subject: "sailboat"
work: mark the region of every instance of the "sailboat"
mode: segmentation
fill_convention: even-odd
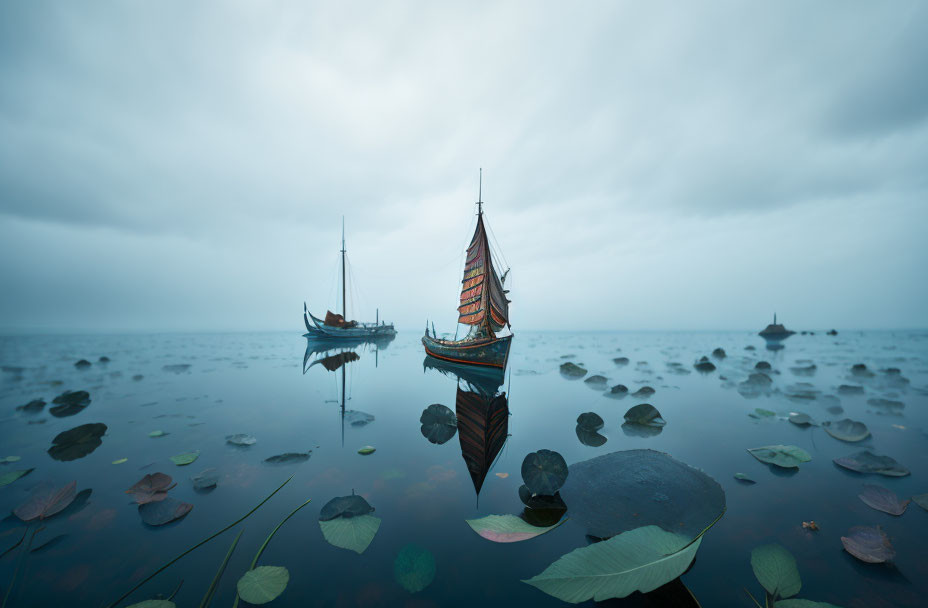
[[[341,262],[342,313],[338,314],[327,311],[324,319],[320,319],[309,312],[305,301],[303,318],[307,333],[303,335],[308,338],[313,337],[333,339],[342,339],[361,340],[391,336],[395,336],[396,332],[392,323],[388,324],[380,321],[378,308],[374,324],[347,320],[346,305],[346,253],[344,223],[343,217],[342,235]]]
[[[490,247],[482,209],[482,172],[481,168],[478,201],[478,215],[476,228],[466,254],[458,312],[458,323],[471,326],[467,336],[460,340],[450,340],[439,338],[435,333],[434,328],[431,336],[427,325],[422,341],[428,355],[440,359],[462,364],[505,368],[513,335],[498,336],[498,332],[510,327],[507,293],[503,285],[509,269],[501,276],[497,273]]]

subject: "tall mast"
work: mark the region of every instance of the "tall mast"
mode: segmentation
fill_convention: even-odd
[[[342,295],[343,311],[342,316],[347,322],[346,309],[346,274],[345,253],[346,255],[345,240],[344,217],[343,215],[342,247],[341,251],[342,257]]]
[[[478,216],[482,215],[482,167],[479,170],[479,177],[478,202],[477,200],[478,208]]]

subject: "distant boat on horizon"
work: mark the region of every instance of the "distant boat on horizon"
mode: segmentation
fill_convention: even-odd
[[[795,331],[787,330],[783,324],[778,324],[777,322],[776,313],[774,313],[773,323],[769,324],[766,328],[759,332],[760,336],[769,341],[780,341],[796,333]]]
[[[509,271],[505,271],[501,277],[497,274],[490,247],[482,209],[482,172],[481,168],[478,201],[478,216],[475,231],[467,250],[458,310],[458,324],[470,325],[470,331],[464,338],[451,340],[439,338],[434,330],[429,334],[428,322],[422,340],[426,353],[436,358],[462,364],[505,368],[513,335],[499,336],[497,332],[510,328],[507,293],[503,286]]]
[[[341,262],[342,314],[337,314],[327,310],[325,318],[321,319],[312,314],[304,301],[304,322],[307,332],[304,336],[308,338],[347,339],[354,340],[374,339],[397,335],[393,323],[389,324],[379,321],[379,309],[377,309],[375,323],[365,323],[347,320],[346,305],[346,255],[344,221],[343,217],[342,235]]]

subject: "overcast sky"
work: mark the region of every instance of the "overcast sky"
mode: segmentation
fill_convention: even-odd
[[[0,331],[301,329],[303,301],[319,314],[334,306],[342,214],[347,224],[349,257],[358,291],[353,316],[372,320],[375,306],[401,329],[419,329],[431,318],[439,329],[453,331],[464,249],[473,229],[478,169],[483,166],[486,216],[511,269],[512,329],[761,329],[775,311],[792,328],[928,328],[928,5],[923,2],[463,2],[455,3],[341,2],[32,2],[0,3]]]

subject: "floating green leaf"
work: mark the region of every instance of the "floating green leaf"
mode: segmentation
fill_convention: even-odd
[[[739,472],[734,474],[735,479],[749,484],[753,484],[757,482],[745,474]]]
[[[362,516],[340,517],[325,521],[319,521],[320,528],[326,541],[333,546],[350,550],[362,554],[371,543],[379,528],[381,519],[371,515],[360,515]]]
[[[163,437],[169,434],[161,430],[155,430],[148,433],[149,437],[150,437],[154,438]]]
[[[775,598],[788,598],[798,593],[801,588],[801,581],[795,559],[789,551],[779,544],[770,544],[757,547],[751,551],[751,565],[757,579],[770,595]]]
[[[790,445],[772,445],[753,448],[746,450],[753,456],[760,461],[768,464],[772,464],[784,468],[798,468],[801,463],[807,462],[811,461],[811,456],[804,450],[796,446]]]
[[[239,596],[246,602],[257,605],[268,603],[281,595],[289,582],[290,577],[287,568],[275,566],[261,566],[247,572],[238,580],[237,587]]]
[[[846,418],[838,421],[827,421],[822,423],[822,426],[828,434],[837,439],[848,442],[857,442],[867,438],[870,434],[869,430],[864,423]]]
[[[428,406],[422,413],[420,417],[420,432],[429,442],[440,445],[451,439],[457,433],[457,422],[455,414],[451,409],[441,404],[436,403]]]
[[[643,526],[623,533],[608,540],[577,549],[561,557],[538,575],[524,582],[566,602],[577,603],[591,599],[596,601],[625,597],[636,591],[647,593],[675,579],[685,572],[695,556],[701,542],[701,537],[691,542],[687,537],[663,530],[657,526]]]
[[[368,455],[373,454],[376,450],[377,449],[372,446],[367,446],[363,447],[358,450],[358,454],[364,455]]]
[[[922,508],[928,511],[928,493],[921,494],[912,496],[912,501]]]
[[[153,502],[149,502],[139,505],[138,510],[140,516],[145,524],[152,526],[158,526],[166,524],[183,517],[192,510],[193,505],[167,497],[162,500]]]
[[[302,462],[307,460],[310,458],[311,452],[303,453],[293,453],[292,452],[275,455],[268,458],[263,461],[270,464],[284,464],[296,462]]]
[[[753,418],[772,417],[776,416],[776,412],[762,408],[755,408],[754,412],[748,414]]]
[[[245,434],[234,434],[226,437],[226,441],[231,444],[239,446],[244,447],[250,446],[255,444],[257,440],[253,436]]]
[[[8,463],[17,462],[21,460],[21,456],[8,456],[1,459],[0,458],[0,463]]]
[[[794,424],[798,426],[808,426],[814,424],[813,419],[807,414],[799,412],[794,412],[789,414],[789,421]]]
[[[833,462],[842,467],[860,473],[874,473],[894,477],[900,477],[909,475],[910,471],[899,463],[894,459],[888,456],[875,454],[868,450],[864,450],[849,456],[834,459]]]
[[[11,471],[1,474],[0,475],[0,487],[4,487],[12,483],[18,479],[30,473],[36,469],[31,468],[30,469],[18,470]]]
[[[196,461],[199,455],[199,452],[189,452],[180,454],[170,457],[170,459],[175,465],[179,466],[183,466],[188,465]]]
[[[401,548],[394,561],[394,578],[402,587],[411,593],[415,593],[424,589],[435,579],[436,565],[433,554],[427,550],[415,544],[408,544]]]
[[[122,458],[112,461],[112,464],[115,465],[122,464],[128,461],[128,458],[124,458],[126,457]]]
[[[642,403],[631,408],[625,413],[624,418],[627,423],[656,427],[663,427],[667,422],[661,417],[660,413],[652,404]]]
[[[482,518],[465,521],[471,528],[482,537],[493,542],[504,543],[516,542],[531,539],[547,532],[559,526],[565,519],[552,526],[544,527],[533,526],[517,516],[508,515],[490,515]]]

